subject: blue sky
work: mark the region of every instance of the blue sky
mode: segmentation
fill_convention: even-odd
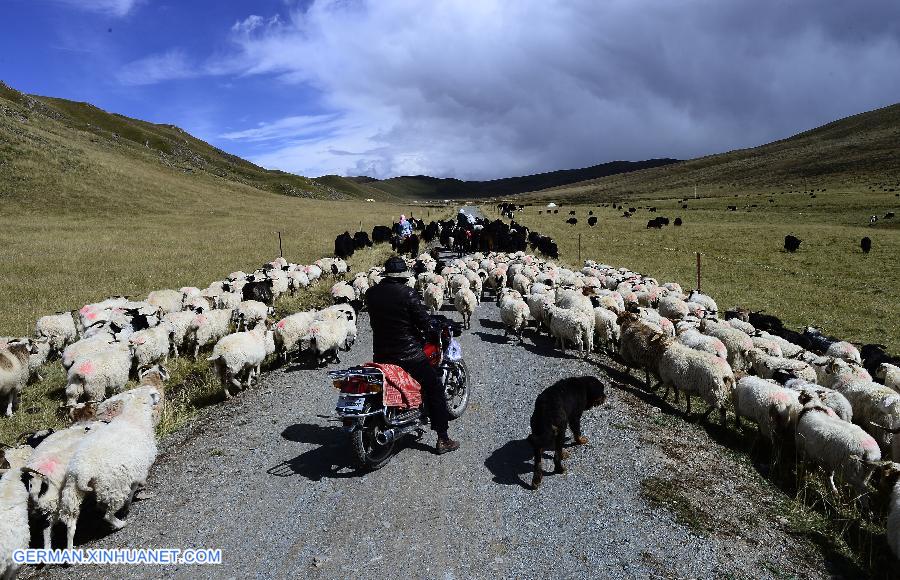
[[[0,78],[18,90],[90,102],[107,110],[155,122],[172,123],[224,149],[265,166],[313,176],[328,173],[382,177],[412,173],[482,179],[584,166],[617,159],[686,158],[769,142],[842,117],[900,101],[900,1],[874,0],[856,3],[813,0],[441,0],[169,0],[0,0]]]

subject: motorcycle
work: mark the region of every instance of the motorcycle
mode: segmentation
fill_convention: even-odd
[[[405,409],[385,405],[383,396],[385,380],[383,372],[376,367],[358,366],[345,369],[327,372],[334,386],[340,391],[336,407],[337,418],[351,435],[351,440],[358,466],[362,469],[376,470],[387,464],[393,456],[395,444],[408,434],[425,434],[421,425],[422,411],[418,408]],[[436,369],[443,388],[448,411],[451,420],[458,418],[465,412],[469,397],[468,372],[459,343],[454,339],[462,333],[461,324],[440,315],[431,316],[424,348],[425,354],[430,364]]]

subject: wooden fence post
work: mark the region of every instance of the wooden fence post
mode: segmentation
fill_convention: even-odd
[[[701,291],[701,256],[700,252],[697,252],[696,255],[697,280],[697,292]]]

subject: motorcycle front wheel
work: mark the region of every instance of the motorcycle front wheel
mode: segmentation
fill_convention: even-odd
[[[445,396],[447,403],[448,411],[451,419],[457,419],[465,412],[469,398],[469,376],[467,368],[463,360],[448,362],[444,382]]]
[[[355,430],[352,434],[352,443],[358,467],[363,470],[375,470],[379,469],[388,463],[392,457],[394,445],[393,441],[384,445],[379,444],[376,439],[376,435],[380,430],[376,420],[368,417],[362,428]]]

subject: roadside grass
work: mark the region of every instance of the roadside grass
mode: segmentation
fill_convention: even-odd
[[[900,241],[900,218],[879,221],[875,227],[868,227],[868,216],[900,210],[900,201],[891,192],[829,191],[814,194],[760,194],[687,200],[686,211],[678,198],[624,202],[624,207],[638,208],[633,218],[622,218],[622,211],[596,205],[559,206],[559,214],[547,214],[543,204],[529,206],[515,213],[515,220],[558,242],[562,262],[577,265],[580,234],[581,257],[618,267],[623,266],[657,278],[661,282],[676,281],[686,289],[696,288],[696,252],[701,252],[701,289],[716,300],[721,311],[736,305],[775,314],[791,326],[817,325],[825,332],[853,342],[885,344],[891,352],[900,352]],[[783,237],[790,233],[804,240],[797,253],[783,251]],[[660,230],[646,228],[647,221],[657,216],[667,216],[671,223]],[[860,240],[866,235],[873,240],[872,252],[866,256],[860,249]],[[596,227],[587,226],[589,209],[599,218]],[[497,217],[496,208],[482,207],[488,217]],[[573,209],[578,225],[564,223]],[[671,224],[677,216],[685,222],[680,228]],[[737,211],[727,211],[729,205],[737,205]],[[646,208],[656,206],[653,214]]]
[[[663,401],[661,390],[647,390],[643,382],[624,372],[620,364],[604,355],[598,362],[619,388],[633,396],[621,397],[625,404],[646,415],[658,429],[642,431],[639,436],[642,441],[658,445],[678,467],[662,476],[649,476],[642,481],[641,494],[649,502],[669,510],[678,522],[700,534],[741,534],[758,527],[777,527],[812,544],[828,563],[830,572],[841,577],[889,578],[895,561],[886,543],[885,528],[889,490],[875,489],[868,498],[869,507],[864,509],[854,500],[852,489],[837,478],[838,494],[831,492],[822,470],[800,462],[790,438],[773,448],[758,433],[757,427],[744,418],[741,429],[735,425],[733,404],[727,402],[728,422],[723,427],[714,413],[708,423],[698,420],[705,407],[695,399],[692,416],[685,416],[685,401],[676,406],[673,395]],[[741,489],[737,498],[721,497],[733,487],[724,480],[737,469],[752,487]],[[698,447],[696,441],[702,438],[712,440],[714,447]],[[806,559],[798,553],[798,564]],[[657,408],[648,414],[648,406]]]

